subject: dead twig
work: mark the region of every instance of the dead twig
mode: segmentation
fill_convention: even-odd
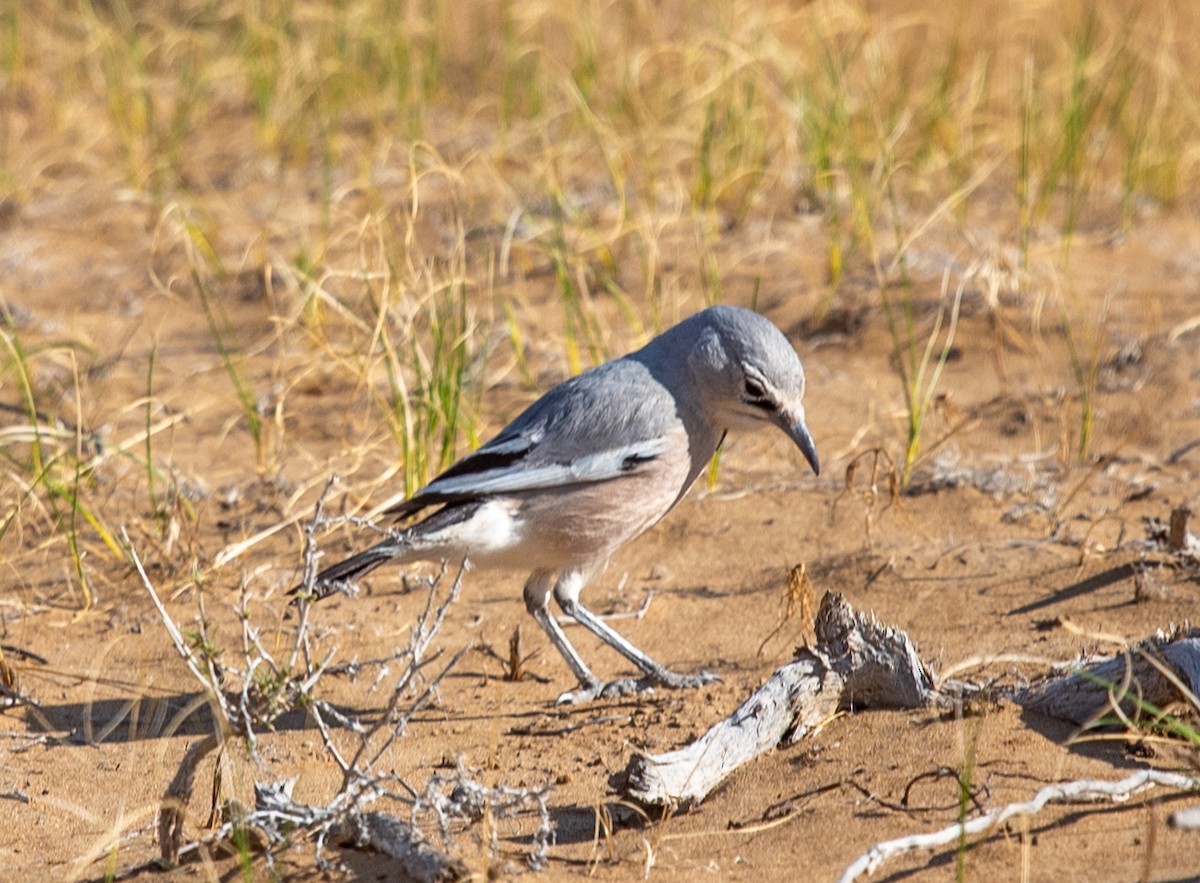
[[[1035,815],[1049,804],[1105,801],[1120,802],[1145,789],[1157,786],[1186,790],[1200,789],[1200,777],[1155,770],[1144,770],[1116,782],[1097,780],[1084,780],[1053,785],[1043,788],[1029,801],[1011,804],[962,823],[957,823],[932,833],[913,835],[877,843],[848,866],[837,883],[850,883],[863,875],[872,873],[888,860],[910,851],[935,848],[958,842],[964,837],[991,831],[1012,817]]]

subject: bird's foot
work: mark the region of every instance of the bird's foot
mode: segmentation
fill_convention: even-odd
[[[556,705],[577,705],[601,699],[612,699],[653,694],[655,687],[662,686],[674,689],[685,689],[696,688],[719,681],[720,677],[714,673],[703,670],[695,674],[684,675],[664,669],[662,671],[639,678],[622,679],[606,682],[599,681],[583,684],[577,689],[561,694],[556,701]]]

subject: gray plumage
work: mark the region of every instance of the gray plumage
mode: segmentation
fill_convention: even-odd
[[[530,573],[524,591],[526,606],[577,676],[579,689],[561,695],[560,703],[629,693],[655,685],[687,688],[716,680],[708,671],[686,676],[669,671],[636,648],[578,602],[581,588],[605,566],[614,552],[657,522],[684,496],[729,431],[773,424],[788,434],[817,473],[820,466],[802,406],[805,383],[801,362],[785,336],[766,318],[738,307],[716,306],[697,313],[657,337],[640,350],[571,378],[548,391],[484,446],[461,459],[409,499],[388,511],[399,520],[441,507],[383,542],[319,573],[310,592],[319,599],[388,561],[467,560],[475,567],[515,569]],[[551,593],[562,609],[636,665],[646,677],[604,684],[587,667],[547,609]]]

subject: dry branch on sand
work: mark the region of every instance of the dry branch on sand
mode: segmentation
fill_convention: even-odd
[[[1141,642],[1112,658],[1101,660],[1085,666],[1073,665],[1065,672],[1057,672],[1042,683],[1020,691],[1012,698],[1025,709],[1085,726],[1103,716],[1113,715],[1130,724],[1149,713],[1157,714],[1182,698],[1200,709],[1196,696],[1200,693],[1200,629],[1169,629]]]
[[[553,834],[544,796],[550,788],[485,788],[460,767],[454,776],[433,776],[422,793],[381,768],[390,750],[403,735],[415,714],[431,702],[443,680],[469,648],[460,649],[432,675],[426,672],[441,654],[430,650],[449,608],[458,597],[464,570],[460,569],[448,591],[441,589],[445,568],[429,583],[425,607],[411,630],[408,646],[379,664],[400,663],[385,710],[370,724],[338,711],[313,692],[322,677],[332,673],[333,649],[321,660],[313,657],[307,626],[307,604],[302,600],[291,654],[277,663],[261,644],[244,600],[238,612],[242,630],[241,659],[235,661],[219,653],[202,610],[195,633],[185,636],[166,609],[126,535],[128,551],[177,651],[203,690],[213,714],[214,732],[189,748],[163,797],[157,821],[162,859],[172,864],[204,847],[227,841],[246,845],[252,832],[269,866],[279,845],[305,838],[314,841],[318,866],[328,867],[323,845],[333,836],[394,858],[406,879],[437,882],[469,878],[469,868],[432,844],[414,825],[372,807],[382,797],[409,808],[413,816],[432,813],[448,849],[453,820],[479,821],[534,810],[541,819],[528,860],[533,868],[542,867]],[[298,803],[291,796],[292,781],[255,784],[255,806],[250,810],[231,800],[218,810],[224,821],[200,841],[185,842],[185,811],[195,787],[198,768],[207,756],[218,754],[214,798],[222,768],[234,746],[244,745],[255,760],[257,733],[269,729],[283,713],[304,707],[318,728],[328,757],[342,773],[342,783],[328,804],[315,806]],[[323,494],[313,521],[307,528],[306,586],[316,572],[314,531],[325,524],[322,514]],[[329,721],[351,730],[358,737],[349,750],[334,744]]]
[[[817,645],[800,649],[795,659],[779,669],[731,715],[686,748],[660,755],[634,755],[623,774],[625,795],[642,804],[675,808],[700,802],[737,767],[781,743],[791,744],[811,733],[842,708],[914,708],[941,701],[909,638],[901,631],[883,626],[871,615],[854,610],[840,595],[829,593],[823,598],[816,620]]]
[[[311,692],[329,666],[330,657],[314,666],[309,658],[302,613],[298,640],[307,664],[297,671],[294,658],[283,668],[277,667],[259,644],[243,608],[244,666],[238,671],[227,664],[217,667],[203,619],[199,639],[187,642],[159,598],[132,546],[130,555],[174,645],[206,693],[214,713],[216,731],[190,748],[165,792],[157,820],[161,857],[171,864],[200,847],[201,841],[184,844],[185,811],[194,787],[199,763],[215,751],[225,752],[232,740],[243,741],[253,753],[257,730],[268,728],[281,714],[302,704],[311,710],[328,753],[343,771],[343,782],[336,795],[325,806],[306,806],[292,800],[290,782],[257,785],[254,810],[233,806],[221,811],[227,820],[202,841],[214,844],[255,830],[274,848],[298,832],[316,840],[318,862],[326,839],[333,834],[373,848],[398,860],[410,878],[428,882],[465,879],[469,874],[465,866],[433,847],[416,828],[387,814],[365,808],[383,796],[394,796],[394,782],[376,769],[378,762],[404,731],[412,716],[429,702],[441,681],[466,651],[459,651],[438,673],[419,686],[418,677],[434,657],[426,654],[450,604],[457,598],[463,573],[459,572],[445,598],[435,605],[441,575],[431,583],[426,609],[414,627],[401,671],[385,712],[369,728],[356,721],[346,721],[359,735],[358,750],[347,760],[331,740],[322,712],[338,714]],[[276,695],[264,696],[261,685],[269,680],[277,685]],[[266,681],[256,678],[255,671],[270,664],[271,677]],[[241,688],[230,697],[230,677],[241,677]]]
[[[967,685],[935,682],[905,633],[882,625],[871,615],[854,610],[840,595],[829,593],[823,598],[816,622],[817,644],[799,649],[794,660],[780,668],[729,716],[687,747],[657,755],[634,755],[619,778],[626,797],[645,805],[678,810],[698,803],[739,766],[779,744],[790,744],[815,731],[836,712],[869,708],[912,708],[953,704],[961,700]],[[1157,635],[1118,656],[1057,673],[1037,687],[1014,692],[1009,698],[1026,708],[1081,724],[1100,721],[1107,713],[1132,726],[1154,713],[1153,725],[1163,725],[1162,709],[1183,698],[1195,709],[1200,676],[1200,629]],[[1007,806],[937,832],[876,844],[847,869],[841,880],[850,881],[902,852],[949,843],[964,835],[989,831],[1012,816],[1034,814],[1050,803],[1123,799],[1154,784],[1187,790],[1200,789],[1200,777],[1147,769],[1119,782],[1087,781],[1058,784],[1043,789],[1030,801]],[[1172,822],[1183,828],[1191,820],[1184,816]]]

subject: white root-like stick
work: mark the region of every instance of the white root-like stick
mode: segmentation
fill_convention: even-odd
[[[1190,808],[1176,811],[1171,813],[1167,818],[1168,825],[1176,829],[1193,831],[1200,830],[1200,807],[1192,807]]]
[[[1200,789],[1200,777],[1157,770],[1144,770],[1118,781],[1084,780],[1048,786],[1042,789],[1030,801],[1012,804],[960,824],[956,824],[935,832],[904,837],[877,843],[847,867],[837,883],[850,883],[865,873],[872,873],[890,858],[915,850],[935,848],[957,842],[962,837],[985,832],[1016,816],[1034,815],[1050,803],[1110,801],[1121,802],[1140,791],[1157,785],[1185,790]]]
[[[633,755],[622,775],[625,795],[645,805],[677,808],[699,802],[739,766],[785,741],[797,742],[840,709],[873,707],[914,708],[941,700],[909,639],[899,630],[883,626],[872,615],[856,611],[839,595],[830,592],[822,600],[816,623],[817,645],[801,649],[793,661],[781,667],[730,716],[711,728],[703,737],[682,749],[658,755]]]

